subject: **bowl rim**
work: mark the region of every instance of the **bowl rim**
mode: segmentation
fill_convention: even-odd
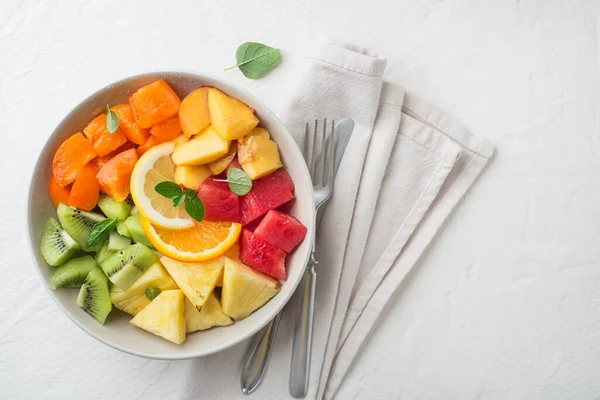
[[[26,222],[28,229],[27,240],[30,250],[30,258],[34,263],[36,272],[49,296],[64,314],[81,330],[98,341],[114,349],[139,357],[160,360],[183,360],[203,357],[220,352],[236,345],[256,334],[275,318],[291,300],[295,292],[303,279],[304,274],[301,274],[296,282],[287,281],[283,284],[290,284],[294,286],[285,299],[264,318],[266,322],[259,324],[233,340],[205,351],[190,352],[182,355],[158,355],[125,347],[102,337],[89,329],[74,315],[66,309],[58,298],[48,286],[35,255],[33,237],[31,209],[34,195],[34,184],[36,173],[42,166],[42,156],[51,144],[50,138],[54,136],[66,120],[70,119],[75,113],[81,104],[112,86],[121,85],[132,79],[168,74],[186,75],[198,79],[211,80],[218,83],[226,90],[230,87],[237,91],[242,93],[262,108],[270,122],[276,124],[284,134],[294,141],[293,137],[286,126],[268,106],[247,90],[216,76],[187,69],[169,69],[133,74],[116,80],[97,89],[73,106],[69,112],[60,120],[46,140],[37,156],[37,160],[30,174],[27,197]],[[309,224],[305,240],[310,238],[316,226],[316,210],[311,206],[308,222]],[[304,162],[300,170],[307,182],[312,182],[308,169]],[[303,264],[307,264],[310,254],[310,247],[301,259]],[[304,158],[298,146],[292,146],[300,159]]]

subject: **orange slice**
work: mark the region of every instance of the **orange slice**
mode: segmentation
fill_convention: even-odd
[[[140,218],[143,229],[147,237],[157,250],[168,257],[181,261],[188,261],[197,262],[209,260],[220,256],[228,252],[238,241],[242,228],[241,224],[229,222],[219,222],[203,221],[199,223],[196,222],[192,228],[181,230],[173,230],[163,228],[153,225],[147,217],[140,213]]]

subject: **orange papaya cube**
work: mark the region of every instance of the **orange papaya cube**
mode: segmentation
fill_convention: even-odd
[[[85,138],[81,132],[79,132],[64,141],[55,153],[52,166],[53,175],[57,183],[60,187],[64,187],[74,182],[80,169],[86,164],[97,156],[90,142]]]
[[[178,115],[183,132],[188,138],[199,133],[210,124],[210,119],[208,107],[208,87],[204,86],[197,89],[188,94],[182,101],[180,107]]]
[[[127,142],[127,139],[122,131],[119,129],[112,134],[108,131],[106,124],[106,113],[102,113],[92,120],[84,129],[84,134],[91,143],[94,150],[98,156],[103,156],[108,154]]]
[[[179,118],[178,116],[174,116],[154,126],[150,129],[150,133],[156,137],[159,143],[167,142],[168,141],[172,141],[179,136],[182,131]]]
[[[99,169],[96,162],[91,162],[82,167],[82,168],[79,172],[70,192],[67,202],[68,205],[84,210],[89,211],[95,208],[97,204],[99,196],[99,185],[96,178]]]
[[[137,90],[129,99],[129,103],[134,117],[139,126],[146,129],[158,124],[178,114],[181,101],[169,84],[165,80],[160,79]]]
[[[124,201],[128,196],[130,192],[130,180],[133,169],[139,157],[136,149],[130,149],[115,156],[104,165],[96,175],[101,191],[110,196],[117,202]]]
[[[158,140],[155,136],[151,135],[150,136],[146,142],[138,147],[137,150],[139,156],[143,155],[146,151],[155,146],[159,144]]]
[[[67,201],[71,190],[69,186],[62,187],[58,185],[56,179],[53,174],[50,176],[49,187],[49,196],[55,208],[61,203],[67,204]]]
[[[138,145],[144,144],[148,138],[149,134],[148,130],[140,127],[135,120],[132,113],[131,108],[128,104],[121,104],[111,108],[119,118],[119,127],[118,129],[122,131],[128,140]]]

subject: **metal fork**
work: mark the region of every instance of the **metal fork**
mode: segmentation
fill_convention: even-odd
[[[316,232],[313,228],[311,241],[312,249],[309,261],[303,279],[302,288],[298,310],[296,316],[289,384],[289,393],[296,398],[302,398],[306,396],[308,390],[308,386],[312,340],[312,330],[314,311],[314,303],[316,284],[316,276],[315,267],[317,262],[314,256],[315,252],[315,244]],[[306,135],[303,149],[312,180],[316,214],[326,205],[332,194],[334,173],[334,121],[331,122],[330,138],[327,142],[327,119],[323,120],[321,136],[318,132],[318,120],[315,121],[312,137],[310,141],[310,129],[307,123],[306,128]],[[319,150],[317,146],[318,141],[322,142]],[[309,142],[313,145],[309,154]],[[320,156],[320,160],[316,160],[320,149]]]
[[[254,339],[250,345],[247,353],[243,362],[240,378],[241,391],[247,395],[251,394],[257,389],[265,375],[273,345],[274,340],[283,311],[283,309],[268,325],[255,335]],[[335,134],[333,138],[330,134],[326,142],[326,148],[333,141],[335,159],[334,168],[334,178],[341,163],[341,159],[353,132],[354,126],[354,121],[348,118],[344,118],[336,123],[334,128]],[[305,144],[303,151],[304,160],[308,162],[308,152],[310,136],[310,129],[306,131]],[[322,216],[323,206],[317,214],[316,230],[318,229]]]

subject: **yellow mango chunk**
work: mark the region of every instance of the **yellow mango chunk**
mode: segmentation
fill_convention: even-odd
[[[222,138],[213,128],[205,133],[195,136],[188,142],[182,144],[175,148],[172,157],[173,162],[177,165],[202,165],[214,161],[227,154],[231,142]]]
[[[273,141],[269,139],[269,134],[267,130],[263,128],[257,128],[253,131],[259,131],[250,135],[246,136],[238,141],[238,159],[243,169],[253,181],[269,174],[282,167],[282,165],[277,144]]]
[[[175,167],[174,180],[177,184],[182,185],[188,189],[198,190],[200,186],[207,178],[211,176],[211,171],[206,166],[202,165],[191,166],[183,165],[179,165]]]
[[[189,137],[182,133],[183,134],[178,135],[173,141],[176,147],[180,146],[180,145],[189,141]]]
[[[229,151],[224,156],[217,160],[207,164],[210,171],[213,175],[217,175],[224,171],[229,165],[235,156],[237,152],[237,142],[232,142],[230,146]]]
[[[259,121],[255,115],[254,110],[244,103],[239,100],[232,97],[215,88],[208,88],[208,106],[210,117],[210,121],[212,125],[223,139],[234,140],[242,137],[246,135],[250,132],[258,125]]]
[[[208,87],[201,87],[188,94],[182,101],[179,110],[179,119],[181,127],[186,137],[190,137],[200,132],[210,124],[208,105]]]

